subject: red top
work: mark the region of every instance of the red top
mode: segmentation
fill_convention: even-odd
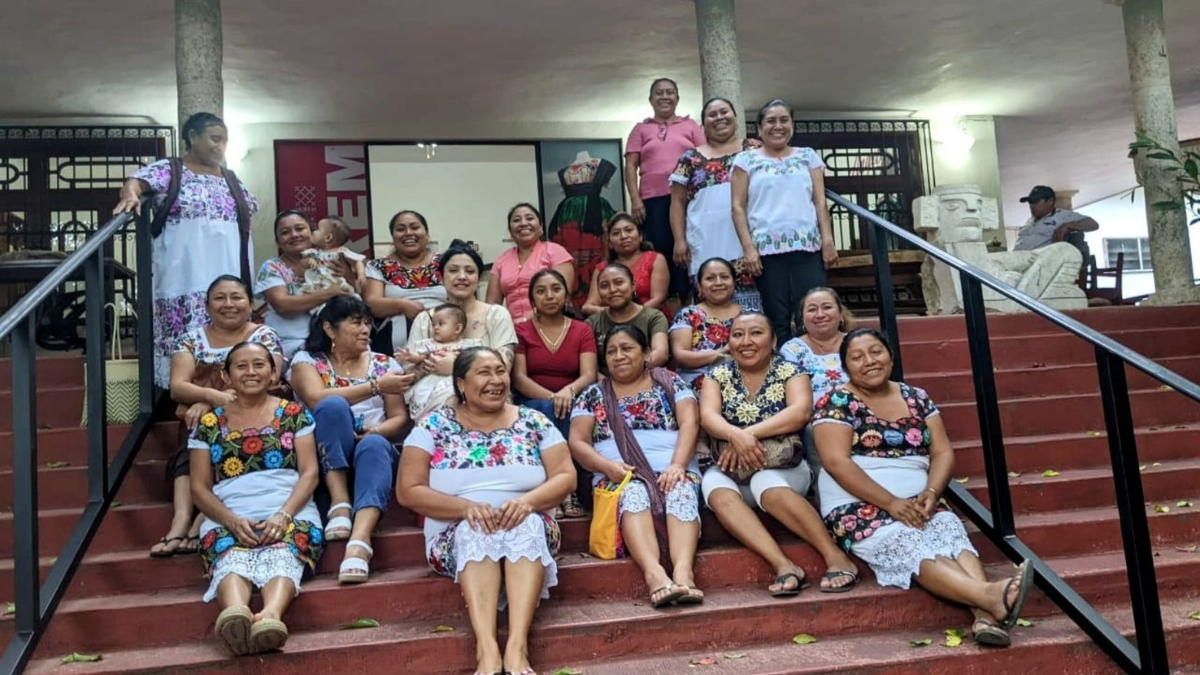
[[[579,355],[583,353],[597,353],[597,348],[593,332],[589,325],[580,321],[569,319],[569,327],[566,335],[556,352],[551,352],[546,346],[535,326],[533,320],[517,324],[515,328],[518,340],[516,353],[525,356],[527,375],[538,384],[553,392],[557,392],[578,378],[580,374],[580,364]]]

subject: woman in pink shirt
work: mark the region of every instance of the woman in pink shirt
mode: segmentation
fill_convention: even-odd
[[[652,82],[649,99],[655,115],[634,126],[626,143],[624,176],[631,196],[631,211],[655,249],[665,257],[670,267],[669,294],[685,298],[690,292],[687,270],[673,262],[674,239],[670,224],[670,176],[683,153],[706,143],[704,131],[698,123],[686,116],[677,116],[676,111],[679,100],[678,88],[675,82],[667,78],[660,78]]]
[[[531,204],[521,203],[510,209],[507,220],[509,232],[515,246],[499,255],[493,263],[489,276],[486,303],[498,304],[503,300],[515,324],[528,320],[533,311],[528,298],[529,283],[534,274],[545,269],[554,269],[572,283],[575,278],[574,259],[567,250],[558,244],[543,240],[544,228],[540,212]]]

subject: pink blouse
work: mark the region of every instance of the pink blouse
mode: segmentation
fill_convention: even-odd
[[[542,270],[574,261],[570,253],[559,244],[545,241],[538,241],[534,246],[529,256],[523,264],[519,262],[518,248],[514,246],[500,254],[493,263],[491,271],[497,278],[509,312],[514,322],[528,318],[533,312],[528,296],[529,285],[533,275]]]

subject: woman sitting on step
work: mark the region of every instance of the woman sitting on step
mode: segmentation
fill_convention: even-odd
[[[717,515],[727,531],[771,565],[777,577],[768,589],[773,597],[792,597],[808,586],[803,569],[786,555],[751,508],[756,505],[811,545],[823,559],[826,570],[820,583],[822,593],[847,593],[858,581],[856,567],[831,539],[814,507],[805,499],[813,475],[804,460],[805,449],[800,434],[812,412],[810,377],[774,353],[774,336],[766,315],[751,311],[733,319],[728,345],[734,362],[714,366],[701,389],[701,424],[711,438],[716,461],[705,473],[701,487],[707,504]]]
[[[629,471],[634,477],[621,492],[618,504],[618,522],[624,549],[642,570],[653,607],[703,603],[704,593],[695,586],[693,567],[700,531],[698,495],[699,469],[695,454],[699,427],[695,395],[675,373],[648,365],[650,347],[645,334],[637,327],[619,324],[605,335],[605,357],[609,376],[585,390],[578,399],[572,415],[570,442],[572,455],[581,466],[594,473],[594,489],[611,489],[622,482]]]
[[[202,517],[193,517],[194,510],[190,490],[190,455],[187,438],[203,415],[232,400],[233,394],[229,391],[222,373],[230,349],[236,344],[249,342],[262,344],[272,354],[275,365],[274,377],[277,382],[282,372],[284,355],[279,337],[271,327],[251,323],[251,294],[244,281],[233,275],[222,275],[212,282],[206,291],[206,309],[211,320],[210,325],[193,329],[184,334],[176,347],[171,363],[170,395],[178,405],[176,415],[182,421],[179,450],[166,466],[166,477],[172,485],[174,512],[170,530],[150,551],[150,557],[168,557],[178,554],[191,554],[199,551],[199,533]]]
[[[560,530],[552,514],[574,488],[576,479],[566,442],[550,420],[539,412],[509,403],[511,375],[500,352],[483,346],[466,349],[453,362],[455,401],[420,420],[406,440],[396,490],[398,502],[425,517],[424,528],[428,562],[437,573],[454,578],[461,586],[476,640],[477,674],[509,673],[513,675],[533,675],[529,660],[528,632],[540,598],[548,597],[548,589],[556,584]],[[502,653],[497,640],[497,610],[508,604],[508,641]]]
[[[317,424],[316,437],[322,471],[332,504],[327,515],[326,534],[329,541],[349,540],[338,577],[343,584],[367,582],[373,550],[370,539],[390,500],[399,455],[392,443],[400,440],[409,415],[403,397],[415,376],[401,373],[399,364],[390,356],[371,352],[368,347],[372,322],[371,312],[363,301],[350,295],[331,298],[315,318],[305,348],[294,355],[287,376],[299,399],[312,411]]]
[[[833,388],[818,404],[812,425],[825,467],[818,479],[822,513],[827,525],[842,548],[870,564],[880,585],[909,589],[912,579],[934,595],[969,606],[975,617],[973,632],[977,644],[1008,647],[1010,629],[1015,624],[1033,581],[1033,570],[1026,561],[1011,578],[990,583],[958,517],[939,500],[953,474],[954,454],[939,411],[923,390],[890,380],[893,362],[891,348],[882,334],[868,327],[851,331],[842,342],[839,355],[850,382]]]
[[[230,349],[223,370],[233,397],[226,403],[203,415],[190,439],[192,496],[205,518],[201,530],[204,568],[211,580],[203,601],[218,600],[222,608],[215,625],[216,636],[235,656],[283,648],[289,633],[281,618],[298,592],[305,567],[314,570],[325,542],[312,494],[319,480],[313,419],[300,404],[269,395],[266,390],[276,378],[275,356],[261,344],[245,342]],[[248,607],[254,587],[261,590],[264,608],[255,615]]]

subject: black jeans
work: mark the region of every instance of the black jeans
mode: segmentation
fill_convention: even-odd
[[[761,256],[763,273],[755,280],[761,296],[764,311],[776,336],[778,347],[793,337],[793,316],[798,317],[796,324],[802,323],[800,303],[805,294],[812,288],[825,285],[825,271],[821,252],[794,251],[787,253]]]
[[[655,250],[665,256],[670,272],[668,296],[686,297],[691,291],[688,270],[674,263],[674,238],[670,223],[670,211],[671,197],[668,195],[644,200],[646,215],[643,227],[644,236],[651,244]],[[643,303],[647,298],[641,298]]]

